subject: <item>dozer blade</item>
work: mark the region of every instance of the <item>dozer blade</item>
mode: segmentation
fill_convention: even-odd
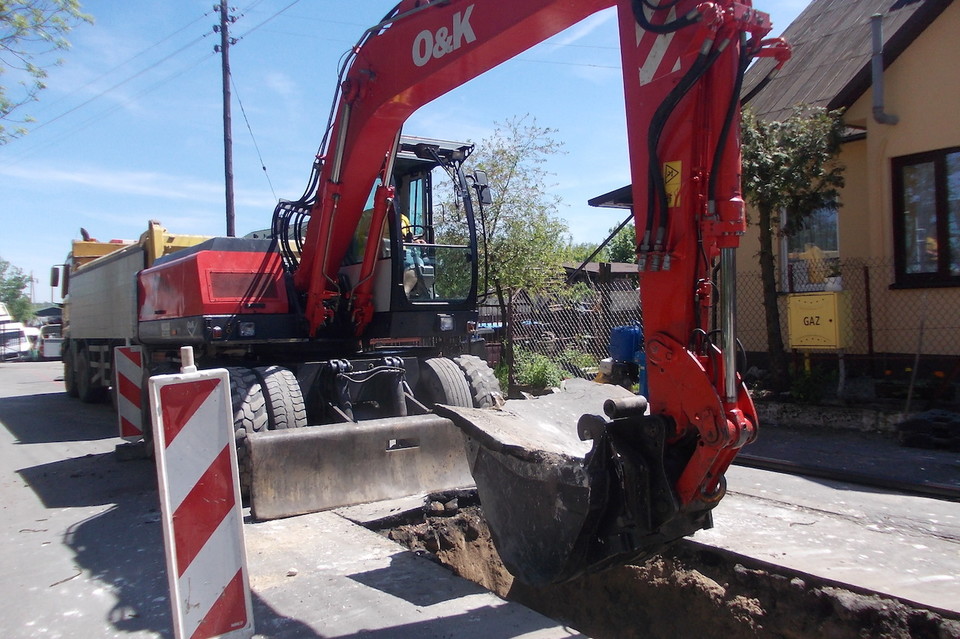
[[[681,512],[671,486],[689,452],[666,448],[667,419],[643,414],[647,402],[620,387],[570,379],[562,392],[532,400],[510,400],[499,410],[482,410],[438,405],[436,412],[453,420],[468,436],[467,454],[485,517],[504,565],[519,581],[536,586],[564,582],[586,572],[649,556],[674,540],[712,524],[708,505]],[[605,403],[616,418],[608,420],[603,417]]]
[[[252,468],[250,497],[252,517],[263,520],[273,519],[345,506],[473,485],[466,460],[463,435],[449,420],[433,414],[400,417],[254,433],[247,436]]]

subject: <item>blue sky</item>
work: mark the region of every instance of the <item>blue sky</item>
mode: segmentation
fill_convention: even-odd
[[[27,110],[36,120],[29,135],[0,148],[0,257],[36,277],[35,301],[59,301],[59,295],[48,287],[49,267],[62,261],[82,226],[98,239],[136,239],[153,218],[175,233],[211,235],[225,234],[220,57],[212,49],[220,40],[211,27],[220,20],[211,0],[85,0],[82,6],[96,21],[73,30],[63,65],[50,70],[47,90]],[[302,192],[329,113],[339,59],[366,28],[378,22],[394,4],[392,0],[243,0],[236,3],[237,22],[230,28],[239,41],[231,50],[236,224],[238,236],[268,226],[276,198],[297,198]],[[477,141],[490,134],[496,121],[529,113],[540,125],[556,129],[566,153],[551,158],[548,167],[563,205],[558,212],[567,222],[574,242],[600,242],[622,213],[592,209],[585,200],[629,183],[615,13],[606,10],[417,111],[404,128],[413,135]],[[807,0],[755,0],[755,6],[771,14],[777,34],[806,6]]]

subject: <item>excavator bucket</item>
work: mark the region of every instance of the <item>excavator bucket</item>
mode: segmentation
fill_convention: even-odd
[[[438,405],[437,413],[450,419],[468,435],[467,456],[493,540],[507,569],[520,581],[535,586],[564,582],[583,573],[646,557],[676,539],[712,525],[709,503],[682,510],[671,487],[692,450],[681,442],[667,446],[668,419],[646,415],[646,400],[620,387],[570,379],[562,392],[532,400],[510,400],[498,411]]]
[[[433,414],[420,415],[250,433],[246,440],[251,462],[250,505],[252,517],[262,520],[279,518],[338,507],[469,486],[473,484],[466,461],[463,435],[449,420]]]

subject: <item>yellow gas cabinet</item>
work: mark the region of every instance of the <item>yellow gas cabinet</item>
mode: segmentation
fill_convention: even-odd
[[[850,301],[846,291],[788,294],[788,340],[790,349],[840,350],[846,347],[850,314]]]

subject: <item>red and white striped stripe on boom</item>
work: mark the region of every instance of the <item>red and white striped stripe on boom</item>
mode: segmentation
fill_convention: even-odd
[[[125,440],[135,442],[143,439],[142,410],[142,397],[141,388],[143,377],[142,349],[138,346],[129,346],[114,348],[115,392],[116,390],[119,436]]]
[[[204,639],[212,637],[247,638],[253,636],[253,619],[242,532],[242,520],[228,373],[222,369],[187,374],[158,376],[150,379],[150,395],[153,420],[157,426],[154,434],[157,457],[166,551],[175,629],[178,638]]]

